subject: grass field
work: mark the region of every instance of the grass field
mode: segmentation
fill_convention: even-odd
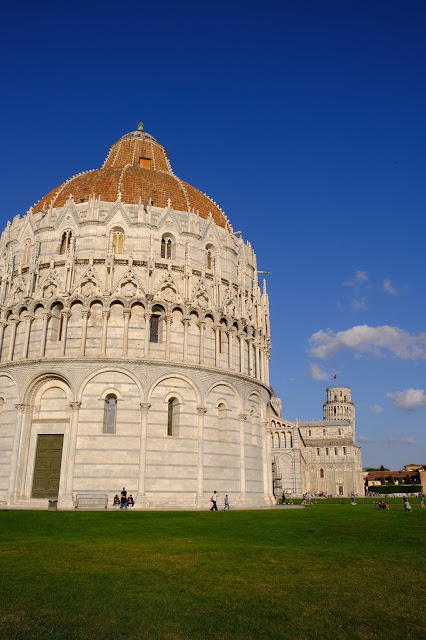
[[[306,509],[220,512],[54,512],[0,511],[0,580],[1,584],[0,639],[115,640],[126,638],[157,640],[246,640],[387,639],[422,640],[426,638],[424,607],[425,587],[425,538],[426,512],[415,503],[412,514],[404,513],[401,501],[382,513],[368,504],[355,506],[323,504]]]

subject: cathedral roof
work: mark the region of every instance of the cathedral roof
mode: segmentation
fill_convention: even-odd
[[[141,122],[138,130],[126,134],[112,145],[102,168],[85,172],[71,178],[50,192],[35,205],[33,211],[35,213],[54,207],[62,207],[71,195],[76,203],[87,202],[90,196],[95,196],[102,201],[113,202],[119,200],[128,204],[147,204],[151,201],[153,206],[166,207],[170,198],[172,208],[181,211],[195,211],[205,219],[211,214],[216,224],[224,228],[229,228],[228,220],[218,205],[206,195],[174,175],[166,150],[153,136],[143,130]]]

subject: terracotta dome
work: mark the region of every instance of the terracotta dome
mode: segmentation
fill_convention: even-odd
[[[112,202],[120,200],[124,203],[135,204],[151,202],[153,206],[166,207],[170,198],[172,208],[181,211],[196,211],[201,218],[206,218],[211,214],[216,224],[224,228],[229,228],[229,223],[221,208],[206,195],[174,175],[165,148],[152,136],[143,130],[141,126],[138,130],[125,135],[112,145],[102,168],[82,173],[70,179],[50,192],[34,206],[34,213],[47,210],[51,207],[63,207],[70,195],[78,203],[87,202],[91,195],[103,201]]]

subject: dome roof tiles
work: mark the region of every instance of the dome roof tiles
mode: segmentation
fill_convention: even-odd
[[[166,150],[149,134],[139,130],[125,135],[112,145],[102,168],[77,175],[50,192],[34,206],[34,213],[54,207],[62,207],[71,195],[76,203],[85,202],[93,195],[102,201],[114,202],[120,197],[122,202],[129,204],[147,203],[151,201],[154,206],[166,207],[169,197],[174,210],[186,211],[195,210],[202,218],[206,218],[211,214],[216,224],[224,228],[230,228],[226,217],[219,207],[207,196],[175,176],[172,171]]]

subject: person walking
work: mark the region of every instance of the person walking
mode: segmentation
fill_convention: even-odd
[[[223,511],[230,510],[229,499],[227,494],[226,493],[224,500],[224,507]]]
[[[404,505],[405,510],[410,513],[411,513],[412,508],[410,502],[406,498]]]
[[[421,508],[425,508],[424,499],[424,495],[422,494],[420,498],[420,502]]]
[[[282,503],[284,506],[286,502],[286,498],[284,490],[282,493]]]
[[[215,490],[211,498],[212,506],[210,509],[210,511],[214,511],[214,510],[218,511],[217,507],[217,503],[218,495],[216,491]]]

